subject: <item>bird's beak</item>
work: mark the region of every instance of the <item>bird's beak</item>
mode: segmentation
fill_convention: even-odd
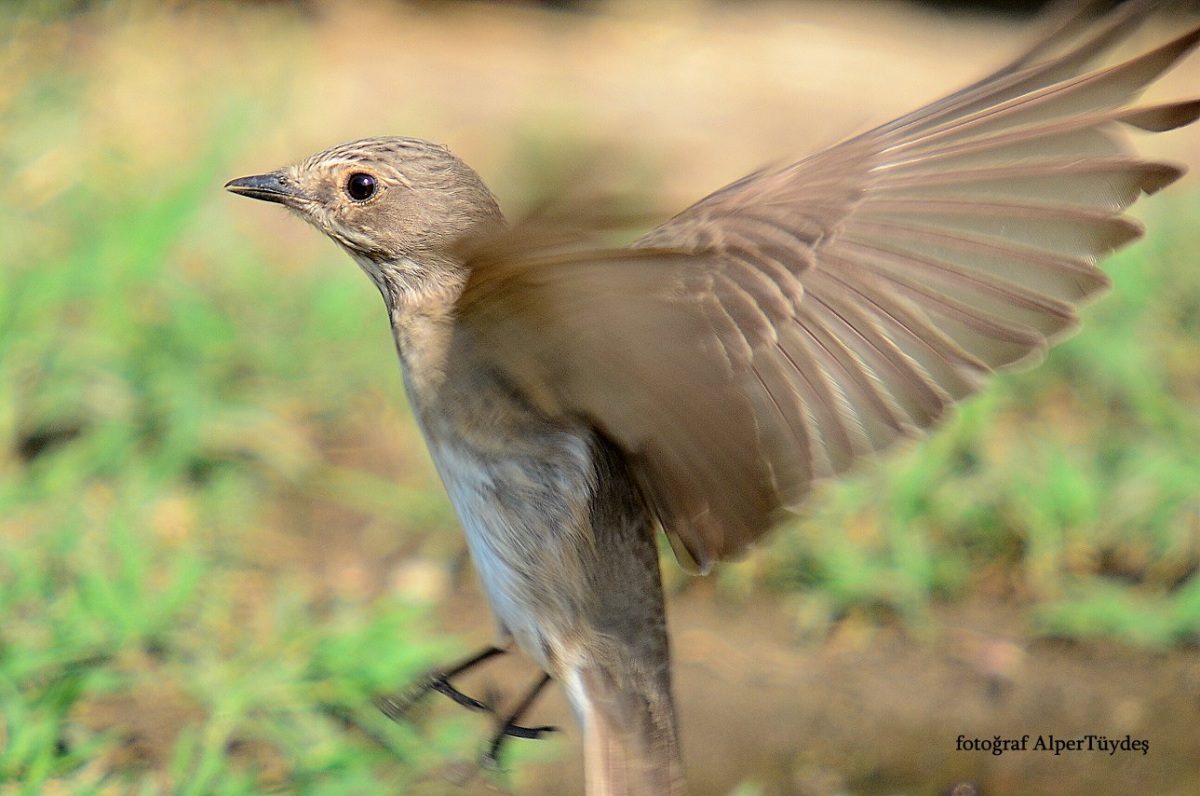
[[[291,204],[293,200],[302,198],[302,194],[288,178],[277,172],[267,174],[243,177],[232,180],[225,184],[225,188],[234,193],[266,201],[284,204]]]

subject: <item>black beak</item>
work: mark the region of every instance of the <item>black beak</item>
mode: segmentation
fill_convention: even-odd
[[[302,197],[300,192],[291,184],[287,178],[277,173],[271,173],[234,179],[225,184],[225,188],[234,193],[266,201],[284,204],[289,204],[291,200]]]

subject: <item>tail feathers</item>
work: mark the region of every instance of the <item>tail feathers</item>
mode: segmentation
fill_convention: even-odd
[[[658,678],[635,678],[633,682],[616,682],[610,673],[592,669],[579,673],[576,705],[584,735],[586,796],[684,796],[686,790],[676,733],[674,712],[668,682],[657,682]]]

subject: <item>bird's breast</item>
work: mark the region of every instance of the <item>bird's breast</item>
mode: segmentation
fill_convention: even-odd
[[[465,532],[469,549],[488,600],[499,623],[530,656],[551,672],[550,656],[560,656],[578,617],[589,609],[585,567],[595,552],[590,503],[594,490],[595,474],[589,441],[584,431],[544,429],[538,434],[525,433],[507,445],[495,438],[483,444],[427,421],[424,429],[434,461]]]

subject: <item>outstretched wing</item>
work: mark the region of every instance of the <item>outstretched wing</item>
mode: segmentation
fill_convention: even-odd
[[[1159,131],[1186,125],[1200,116],[1200,100],[1131,110],[1136,95],[1200,42],[1200,28],[1119,66],[1082,74],[1150,4],[1134,2],[1072,51],[1047,59],[1042,47],[965,90],[797,163],[757,172],[703,199],[623,251],[517,256],[503,247],[477,255],[460,307],[461,324],[517,389],[546,414],[584,417],[623,449],[641,489],[684,562],[702,567],[737,554],[807,496],[814,480],[841,473],[862,456],[937,423],[953,403],[974,392],[994,368],[1031,361],[1076,324],[1076,307],[1109,284],[1096,262],[1142,232],[1122,211],[1144,193],[1153,193],[1180,177],[1181,169],[1131,155],[1120,127]]]

